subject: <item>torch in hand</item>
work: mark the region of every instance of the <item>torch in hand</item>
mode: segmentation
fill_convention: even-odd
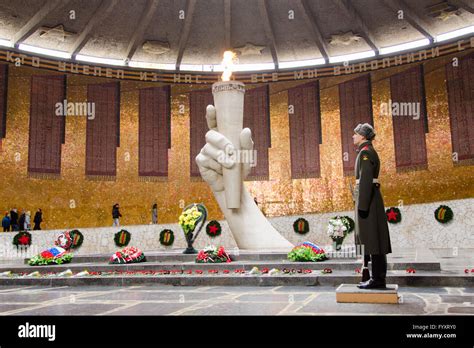
[[[232,144],[232,148],[229,148],[225,155],[232,158],[235,163],[231,168],[223,168],[223,178],[225,190],[226,205],[228,209],[240,208],[241,193],[242,185],[242,166],[239,160],[240,142],[240,134],[243,128],[243,115],[245,86],[242,82],[234,81],[229,81],[232,73],[231,67],[235,54],[230,51],[225,51],[223,60],[224,72],[222,75],[222,80],[213,84],[212,90],[216,112],[217,129],[219,133],[223,134]]]

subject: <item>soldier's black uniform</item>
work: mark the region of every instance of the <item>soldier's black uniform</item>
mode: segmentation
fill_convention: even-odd
[[[380,190],[380,185],[378,179],[380,168],[380,163],[378,155],[372,145],[371,141],[366,141],[359,146],[359,151],[355,165],[356,186],[355,195],[355,232],[356,244],[361,247],[366,258],[370,255],[372,263],[372,278],[368,281],[358,286],[362,288],[370,288],[385,287],[387,266],[386,254],[392,253],[388,225],[383,200]]]

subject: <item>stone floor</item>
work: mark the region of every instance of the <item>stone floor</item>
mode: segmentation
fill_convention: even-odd
[[[34,286],[12,287],[0,287],[0,315],[398,315],[402,314],[419,315],[427,314],[438,315],[474,314],[474,288],[434,287],[425,288],[417,287],[400,287],[400,304],[354,304],[336,303],[334,287],[300,287],[296,286],[266,287],[226,287],[222,286],[206,287],[178,287],[159,285],[152,286],[108,287],[104,286],[68,287],[44,287]]]

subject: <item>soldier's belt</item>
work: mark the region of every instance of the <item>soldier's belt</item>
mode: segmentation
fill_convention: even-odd
[[[374,178],[372,181],[372,183],[377,183],[377,184],[379,183],[379,179],[378,178]],[[360,179],[356,179],[356,184],[360,184]]]

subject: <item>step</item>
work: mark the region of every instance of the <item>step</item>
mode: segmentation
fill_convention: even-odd
[[[102,262],[95,262],[73,263],[59,265],[39,266],[31,266],[19,264],[15,265],[0,265],[0,272],[10,271],[18,273],[23,272],[29,273],[35,270],[42,272],[60,272],[66,269],[70,269],[74,271],[81,271],[85,270],[97,272],[98,271],[133,270],[182,270],[213,269],[222,270],[227,269],[231,270],[240,269],[250,270],[255,266],[260,269],[265,268],[271,269],[274,268],[280,269],[287,268],[319,270],[326,268],[330,268],[336,270],[354,271],[361,266],[360,262],[345,260],[328,260],[320,262],[293,262],[288,260],[282,261],[236,261],[229,263],[195,263],[194,261],[184,262],[145,262],[133,264],[121,265],[112,265],[102,260]],[[436,262],[389,262],[387,265],[388,270],[405,270],[408,268],[413,268],[418,271],[440,271],[440,264]]]
[[[221,274],[185,275],[181,274],[173,275],[155,275],[145,276],[141,275],[131,276],[127,275],[72,277],[42,277],[38,278],[24,277],[18,278],[0,277],[0,286],[18,286],[22,285],[35,286],[117,286],[150,285],[157,284],[181,286],[338,286],[342,284],[358,284],[361,275],[355,275],[351,272],[340,271],[329,274],[323,274],[316,272],[309,274],[266,275],[232,274],[225,275]],[[399,271],[389,271],[387,275],[387,283],[413,287],[474,287],[474,276],[468,275],[434,272],[422,272],[414,274],[406,274]]]

